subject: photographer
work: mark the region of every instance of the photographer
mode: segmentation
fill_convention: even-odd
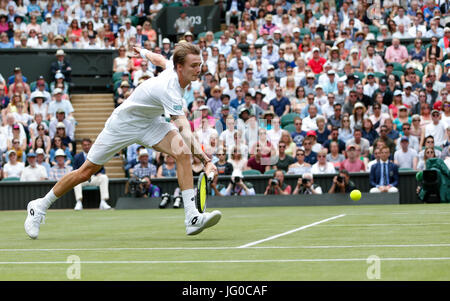
[[[297,185],[292,194],[294,195],[297,194],[322,194],[322,190],[320,186],[315,184],[314,185],[313,175],[310,173],[304,173],[303,176],[298,179]]]
[[[131,177],[127,183],[125,192],[127,196],[137,198],[146,197],[160,197],[161,195],[160,189],[158,186],[151,184],[151,179],[147,175],[141,179],[135,177]]]
[[[331,187],[328,192],[329,193],[349,193],[355,189],[357,189],[355,185],[351,180],[350,182],[350,176],[348,171],[344,169],[340,171],[338,175],[333,178],[333,183]]]
[[[244,182],[242,172],[238,170],[234,170],[231,177],[231,181],[227,188],[224,187],[219,191],[215,182],[211,182],[211,187],[214,191],[215,195],[220,196],[240,195],[241,196],[252,195],[256,194],[252,184],[248,182]]]
[[[291,194],[291,190],[292,190],[291,186],[284,183],[284,172],[281,170],[276,170],[274,174],[274,178],[270,179],[269,180],[268,186],[266,188],[264,195],[274,194],[275,195],[287,195]]]

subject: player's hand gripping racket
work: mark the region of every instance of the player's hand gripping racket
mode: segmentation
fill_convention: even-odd
[[[197,190],[196,205],[199,212],[201,213],[205,212],[206,208],[206,204],[207,196],[209,191],[209,187],[210,183],[214,177],[214,172],[211,172],[208,177],[206,176],[205,172],[201,172],[198,178],[197,186]]]

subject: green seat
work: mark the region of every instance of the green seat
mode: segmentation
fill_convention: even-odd
[[[219,38],[223,35],[223,31],[218,31],[214,33],[214,39],[216,40],[221,39]]]
[[[276,169],[272,169],[265,171],[264,175],[265,174],[266,175],[273,175],[275,173]]]
[[[365,74],[362,72],[356,71],[355,70],[354,75],[357,76],[360,81],[361,81],[365,78]]]
[[[290,133],[291,133],[295,132],[296,128],[294,124],[289,124],[287,125],[282,127],[284,131],[285,130],[288,131]]]
[[[20,178],[18,177],[8,177],[1,180],[4,182],[15,181],[20,181]]]
[[[373,25],[369,25],[369,31],[375,35],[376,36],[379,32],[379,28],[377,26]]]
[[[139,22],[139,17],[135,16],[131,16],[130,19],[132,23],[133,26],[137,26]]]
[[[180,2],[171,2],[173,3],[169,3],[168,6],[169,7],[181,7],[183,4]]]
[[[295,113],[289,113],[281,117],[281,123],[282,127],[286,126],[286,125],[294,123],[294,119],[295,117],[299,117],[299,114]]]
[[[115,72],[112,77],[112,80],[114,83],[120,80],[121,80],[122,72]]]
[[[399,171],[414,171],[414,169],[410,168],[399,168]]]
[[[421,82],[424,75],[424,73],[419,70],[415,69],[414,71],[416,75],[418,75],[420,78],[420,80]]]
[[[304,36],[306,34],[310,34],[310,32],[309,28],[301,28],[300,30],[301,36]]]
[[[202,32],[198,34],[197,38],[201,38],[206,36],[206,32]]]
[[[374,73],[376,78],[381,78],[385,76],[385,73],[381,72],[376,72]]]
[[[393,73],[391,74],[393,74],[399,77],[400,79],[404,74],[404,72],[403,71],[395,70],[391,72]]]
[[[394,71],[403,71],[403,67],[401,63],[395,62],[393,62]]]
[[[254,175],[261,175],[261,172],[259,170],[249,169],[251,170],[246,170],[242,171],[243,176]]]
[[[414,43],[410,44],[407,46],[408,55],[415,47]]]

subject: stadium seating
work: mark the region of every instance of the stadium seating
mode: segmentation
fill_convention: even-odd
[[[295,113],[289,113],[287,114],[282,116],[280,121],[281,121],[282,128],[283,127],[293,123],[295,117],[299,117],[299,114]]]
[[[261,175],[261,172],[259,170],[249,169],[250,170],[246,170],[242,171],[243,176],[254,175]]]

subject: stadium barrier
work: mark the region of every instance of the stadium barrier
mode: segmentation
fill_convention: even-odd
[[[43,196],[55,185],[55,181],[26,182],[28,183],[5,181],[0,181],[0,210],[24,210],[29,201]],[[401,171],[399,177],[399,204],[406,204],[423,203],[418,198],[415,191],[417,186],[417,182],[415,176],[417,172],[411,171]],[[129,179],[124,178],[122,179],[110,179],[109,184],[109,189],[110,197],[109,204],[114,208],[119,197],[125,196],[125,185]],[[257,194],[263,194],[271,176],[269,175],[258,175],[254,176],[245,176],[244,181],[252,183]],[[314,183],[320,185],[324,193],[320,198],[327,199],[331,199],[327,192],[332,184],[332,180],[335,174],[325,174],[323,175],[314,175]],[[161,179],[152,179],[152,183],[160,187],[162,193],[167,193],[172,194],[178,185],[177,178],[163,178]],[[350,178],[361,192],[365,193],[369,191],[369,173],[351,173]],[[100,199],[98,190],[84,191],[84,208],[94,208],[98,207]],[[51,209],[70,209],[74,207],[75,203],[74,193],[70,192],[52,205]],[[294,188],[298,179],[298,175],[285,175],[285,182]],[[220,184],[228,185],[230,179],[229,175],[218,178]],[[258,196],[259,200],[267,197],[262,196]],[[334,194],[331,198],[340,198]],[[223,200],[226,202],[228,198],[224,196]],[[267,198],[273,198],[273,196],[268,196]]]
[[[70,93],[79,92],[83,93],[92,92],[113,92],[112,73],[113,60],[117,55],[117,50],[94,50],[72,49],[64,49],[67,58],[72,68],[71,76],[73,84],[70,89]],[[27,77],[28,83],[34,82],[40,75],[44,76],[46,82],[50,83],[52,80],[50,69],[51,63],[56,61],[55,53],[57,49],[33,49],[0,49],[0,60],[1,72],[5,79],[14,74],[14,68],[17,66],[21,67],[23,76]]]
[[[258,195],[242,197],[240,196],[227,196],[224,202],[224,197],[218,196],[212,196],[208,198],[207,208],[219,208],[242,207],[262,207],[285,206],[327,206],[350,205],[376,205],[399,204],[399,193],[380,194],[370,193],[363,193],[361,199],[356,202],[351,200],[348,194],[334,194],[333,197],[324,197],[324,195],[276,195],[264,196]],[[117,200],[115,209],[158,209],[161,198],[143,198],[121,197]]]

